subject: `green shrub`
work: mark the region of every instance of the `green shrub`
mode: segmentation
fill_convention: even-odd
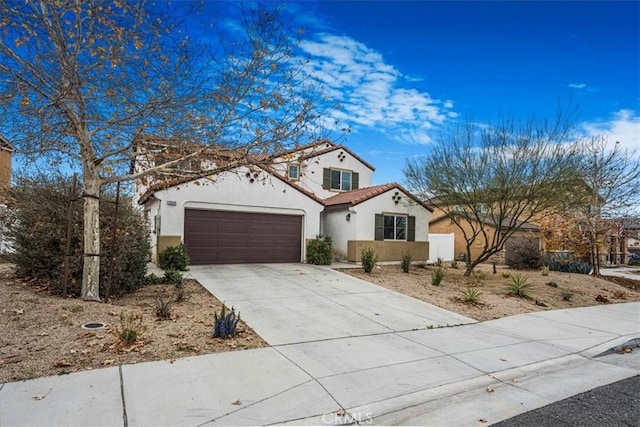
[[[41,174],[28,177],[19,177],[17,184],[11,191],[11,218],[7,218],[7,235],[12,241],[15,252],[9,258],[16,266],[18,276],[35,278],[48,283],[50,289],[60,292],[62,287],[67,236],[67,221],[70,208],[71,186],[70,179],[61,175],[53,176]],[[145,283],[146,269],[150,253],[149,228],[143,212],[122,197],[119,208],[115,243],[112,237],[114,221],[114,204],[115,194],[107,188],[101,192],[100,207],[101,255],[100,260],[100,296],[104,296],[110,265],[113,269],[110,291],[110,295],[120,295],[134,290]],[[72,232],[70,240],[69,273],[67,292],[72,295],[80,295],[82,283],[83,255],[83,215],[82,200],[78,198],[81,192],[79,188],[71,207]]]
[[[454,259],[454,260],[451,261],[451,268],[456,269],[458,269],[459,265],[458,261]]]
[[[464,302],[470,304],[479,304],[480,302],[481,292],[477,290],[477,289],[473,287],[469,287],[464,291],[461,292],[461,297],[460,299]]]
[[[568,301],[568,302],[572,300],[574,294],[570,291],[566,290],[561,292],[563,293],[561,294],[563,302],[564,301]]]
[[[438,267],[432,272],[431,279],[431,284],[435,286],[440,286],[442,283],[446,275],[446,269],[442,267]]]
[[[214,312],[214,323],[213,338],[220,338],[225,339],[237,336],[237,325],[240,320],[240,314],[236,314],[234,308],[227,312],[223,304],[219,317],[217,312]]]
[[[317,265],[329,265],[333,262],[334,256],[331,236],[318,236],[314,239],[310,240],[307,244],[307,263]]]
[[[435,264],[438,267],[442,267],[443,265],[443,259],[440,257],[438,257]]]
[[[412,256],[410,252],[404,252],[402,256],[401,264],[401,268],[404,273],[409,273],[411,266]]]
[[[117,335],[121,343],[126,345],[130,345],[137,341],[137,340],[143,332],[144,328],[142,322],[142,317],[130,314],[128,316],[121,312],[119,318],[119,328],[117,328]]]
[[[151,285],[165,283],[165,277],[163,276],[157,276],[156,274],[152,273],[144,277],[144,284],[148,284]]]
[[[550,273],[549,268],[548,266],[543,266],[541,270],[541,275],[544,276],[549,276]]]
[[[501,274],[502,277],[505,278],[509,278],[511,277],[511,273],[503,271]]]
[[[378,257],[375,251],[371,248],[368,247],[361,250],[361,261],[363,269],[365,273],[371,273],[377,262]]]
[[[187,299],[188,295],[186,288],[186,281],[187,280],[183,279],[179,282],[175,284],[175,301],[178,302],[182,302]]]
[[[187,249],[184,244],[180,243],[179,245],[167,247],[159,254],[158,261],[158,266],[164,270],[171,270],[186,271],[189,263],[189,257]]]
[[[520,274],[516,274],[511,276],[511,283],[507,285],[509,294],[521,298],[530,298],[528,291],[530,287],[530,283],[527,283],[528,277],[526,276],[521,276]]]
[[[169,269],[165,271],[164,278],[164,283],[173,284],[175,284],[174,285],[179,283],[183,280],[183,276],[181,272],[177,270]]]
[[[552,271],[557,271],[567,273],[583,274],[587,275],[591,273],[592,268],[591,264],[577,261],[563,262],[559,262],[555,260],[551,260],[549,263],[549,269]]]

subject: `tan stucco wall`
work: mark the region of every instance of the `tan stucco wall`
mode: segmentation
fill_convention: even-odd
[[[0,149],[0,194],[5,191],[9,189],[11,184],[11,175],[12,171],[11,162],[11,152],[4,150]]]
[[[168,247],[176,246],[182,243],[182,236],[177,236],[167,235],[165,236],[158,236],[157,241],[157,254],[159,254],[163,251]],[[153,262],[158,262],[158,259],[154,259]]]
[[[373,249],[378,256],[378,261],[401,261],[402,257],[405,252],[410,252],[412,256],[412,261],[427,261],[429,254],[429,242],[407,242],[385,241],[348,240],[347,260],[350,262],[359,262],[362,249],[369,247]]]

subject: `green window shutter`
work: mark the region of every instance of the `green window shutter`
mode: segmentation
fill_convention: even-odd
[[[375,214],[375,232],[374,236],[375,240],[380,241],[384,240],[384,215],[382,214]]]
[[[415,241],[415,216],[408,216],[407,227],[407,241]]]
[[[331,186],[331,170],[328,168],[323,168],[323,182],[322,186],[324,190],[329,190]]]
[[[359,174],[356,172],[352,172],[352,190],[354,189],[358,189],[359,187]]]

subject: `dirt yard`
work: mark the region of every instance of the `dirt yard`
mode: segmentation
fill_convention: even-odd
[[[172,363],[176,358],[195,355],[263,347],[267,344],[243,323],[239,324],[239,335],[233,340],[212,339],[214,312],[219,312],[222,304],[195,281],[186,283],[187,299],[173,305],[170,320],[158,320],[156,314],[156,296],[163,296],[166,300],[173,292],[173,285],[148,285],[131,294],[107,304],[84,302],[78,299],[65,299],[50,294],[45,287],[39,288],[14,278],[9,264],[0,264],[0,299],[3,303],[0,315],[0,382],[5,382],[100,368],[106,366],[162,360]],[[138,333],[138,339],[131,345],[124,345],[118,337],[123,327],[129,326]],[[91,331],[80,328],[86,322],[102,322],[107,325],[103,330]]]
[[[221,303],[193,280],[186,283],[187,300],[174,304],[170,320],[158,320],[156,313],[156,297],[168,298],[173,292],[173,285],[148,285],[131,294],[107,304],[86,302],[73,298],[64,299],[49,293],[46,287],[37,287],[14,277],[9,264],[0,264],[0,300],[4,303],[0,315],[0,383],[99,368],[115,365],[161,360],[171,363],[178,357],[263,347],[267,344],[242,322],[239,326],[239,336],[231,340],[212,339],[213,313],[220,311]],[[625,286],[583,275],[551,272],[549,276],[542,276],[540,272],[519,272],[501,269],[494,276],[490,266],[480,266],[472,278],[464,278],[462,269],[448,268],[442,286],[431,285],[431,274],[435,267],[413,268],[408,274],[401,271],[399,266],[381,266],[368,275],[358,269],[345,269],[344,272],[478,320],[486,320],[528,312],[602,304],[595,299],[599,294],[611,303],[640,301],[640,281],[621,280]],[[508,273],[528,276],[530,298],[525,299],[507,295]],[[138,332],[138,339],[131,345],[124,345],[118,335],[125,326]],[[480,291],[480,303],[473,304],[463,301],[462,292],[470,288]],[[84,330],[80,326],[88,322],[103,322],[107,327],[97,331]],[[557,287],[549,286],[552,281]]]
[[[361,269],[342,269],[343,272],[446,309],[481,321],[530,312],[606,304],[606,302],[597,302],[596,297],[601,296],[600,300],[615,303],[640,301],[640,282],[628,279],[608,278],[616,282],[584,275],[555,272],[550,272],[548,276],[542,276],[541,271],[516,271],[499,267],[495,276],[491,265],[481,265],[476,268],[472,277],[463,277],[463,268],[446,268],[446,276],[440,286],[431,285],[431,276],[436,267],[430,266],[423,268],[412,267],[409,273],[403,273],[399,265],[376,266],[371,274],[364,273]],[[507,285],[512,282],[510,274],[519,274],[527,278],[529,298],[521,298],[508,295]],[[480,301],[476,303],[466,302],[462,293],[470,288],[480,293]]]

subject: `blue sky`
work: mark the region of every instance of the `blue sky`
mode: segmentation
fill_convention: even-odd
[[[468,120],[488,124],[507,114],[520,119],[533,115],[552,118],[559,107],[578,109],[577,127],[583,135],[606,135],[611,142],[619,141],[626,147],[640,149],[640,2],[565,2],[355,1],[306,1],[285,4],[285,15],[306,30],[300,53],[310,56],[310,66],[323,84],[330,99],[341,102],[341,109],[333,114],[353,130],[342,142],[376,167],[373,184],[403,180],[402,169],[408,157],[427,153],[438,133]],[[209,4],[207,10],[220,9],[214,4]]]

